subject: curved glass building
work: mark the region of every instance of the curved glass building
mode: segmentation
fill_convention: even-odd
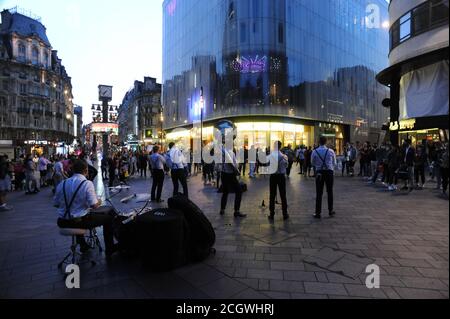
[[[285,144],[302,145],[312,145],[319,135],[327,135],[339,150],[345,141],[379,141],[382,126],[389,121],[387,111],[379,107],[388,94],[387,88],[376,82],[376,74],[388,66],[389,43],[387,2],[383,0],[207,0],[165,0],[163,4],[163,89],[164,127],[168,132],[167,139],[176,139],[181,134],[169,132],[178,127],[191,128],[193,123],[202,120],[204,124],[203,140],[211,139],[213,123],[220,119],[227,118],[236,122],[239,130],[238,137],[247,145],[258,144],[263,147],[268,146],[271,140],[280,139]]]

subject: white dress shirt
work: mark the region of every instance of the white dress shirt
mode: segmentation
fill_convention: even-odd
[[[314,150],[312,154],[311,161],[312,165],[316,168],[317,171],[325,170],[334,171],[334,168],[336,164],[336,157],[335,152],[331,149],[330,149],[325,146],[321,146]]]
[[[64,218],[66,211],[66,205],[64,197],[63,187],[65,186],[67,202],[69,205],[76,190],[81,183],[86,180],[79,190],[70,209],[71,217],[74,218],[79,218],[88,214],[91,207],[98,203],[98,199],[94,185],[91,181],[88,181],[84,175],[76,174],[69,179],[59,184],[56,191],[54,199],[54,203],[58,208],[57,212],[60,218]]]

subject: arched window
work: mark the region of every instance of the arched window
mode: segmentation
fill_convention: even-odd
[[[33,47],[32,52],[32,63],[36,65],[37,64],[39,63],[39,52],[37,48],[35,47]]]
[[[18,52],[20,62],[21,61],[25,61],[26,57],[26,48],[24,44],[23,43],[19,43],[18,48]]]

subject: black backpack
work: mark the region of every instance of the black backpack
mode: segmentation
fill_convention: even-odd
[[[180,195],[169,199],[168,204],[169,208],[179,210],[183,212],[190,229],[189,252],[190,261],[199,262],[207,258],[211,253],[215,253],[213,247],[215,243],[216,237],[214,229],[212,225],[200,208],[187,198],[184,196]]]

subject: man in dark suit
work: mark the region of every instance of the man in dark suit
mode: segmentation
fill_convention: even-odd
[[[412,142],[410,139],[406,139],[403,144],[403,153],[402,151],[403,165],[407,168],[408,174],[408,179],[409,180],[405,181],[405,185],[403,189],[407,190],[409,186],[409,188],[410,193],[413,189],[414,181],[414,169],[415,149],[411,146]]]

